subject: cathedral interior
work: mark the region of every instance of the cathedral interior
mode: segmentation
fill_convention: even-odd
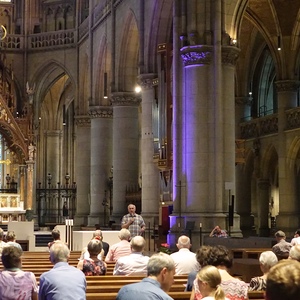
[[[228,230],[232,237],[271,236],[277,228],[283,230],[290,238],[299,226],[300,192],[300,104],[299,97],[300,75],[300,1],[294,0],[80,0],[1,0],[0,5],[0,132],[1,136],[0,149],[0,221],[31,219],[39,226],[63,223],[67,213],[76,227],[98,224],[105,226],[118,225],[129,204],[134,203],[146,222],[148,228],[159,226],[172,242],[183,229],[190,227],[195,240],[199,239],[199,234],[207,235],[216,224]],[[62,211],[65,203],[68,209],[68,213]]]

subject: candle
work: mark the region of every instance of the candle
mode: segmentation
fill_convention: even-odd
[[[200,228],[202,228],[202,223],[200,221]]]

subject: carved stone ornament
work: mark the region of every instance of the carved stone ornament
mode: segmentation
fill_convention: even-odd
[[[212,56],[213,48],[212,46],[201,45],[197,45],[195,46],[189,46],[181,48],[180,53],[183,60],[185,66],[196,65],[210,64],[212,60]]]
[[[90,116],[82,115],[80,116],[75,116],[75,124],[80,127],[90,127],[91,123],[91,121]]]
[[[296,92],[298,89],[300,85],[300,82],[295,80],[284,80],[280,81],[277,81],[275,82],[276,86],[276,90],[279,92],[292,91]]]
[[[111,99],[112,97],[111,101],[113,106],[128,106],[130,107],[139,106],[141,101],[141,96],[135,93],[129,92],[116,92],[118,93],[113,93]]]
[[[113,111],[112,107],[102,106],[94,106],[90,108],[89,115],[92,118],[112,118],[113,116]]]
[[[152,73],[150,74],[142,74],[138,76],[138,83],[142,88],[144,90],[148,89],[152,89],[154,85],[154,79],[157,78],[157,75]]]
[[[222,64],[225,64],[235,66],[237,60],[240,52],[241,51],[239,48],[231,46],[223,46],[222,49]]]
[[[245,105],[250,106],[252,105],[253,99],[254,98],[246,96],[244,97],[235,97],[235,104],[238,105]]]

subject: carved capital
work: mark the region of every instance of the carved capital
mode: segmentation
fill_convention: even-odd
[[[117,92],[112,94],[111,101],[113,106],[130,106],[134,107],[135,106],[139,106],[141,101],[141,96],[135,93],[129,92]]]
[[[112,118],[113,116],[113,111],[112,107],[104,106],[92,106],[90,109],[89,114],[90,118]]]
[[[222,64],[225,64],[235,66],[240,52],[241,51],[239,48],[230,46],[223,46],[222,49]]]
[[[194,46],[189,46],[181,48],[180,53],[183,60],[185,66],[196,65],[201,65],[206,64],[204,65],[210,64],[212,60],[212,56],[213,48],[212,46],[201,45],[198,45]]]
[[[148,89],[152,89],[155,84],[157,79],[157,75],[152,73],[148,74],[142,74],[138,76],[138,83],[142,88],[144,90]]]
[[[277,92],[283,92],[287,91],[296,92],[298,89],[300,85],[300,82],[296,80],[280,80],[282,81],[277,81],[275,82],[276,86]]]
[[[79,127],[90,127],[91,123],[91,121],[90,116],[85,115],[81,115],[79,116],[75,116],[75,124]]]
[[[244,105],[251,106],[252,104],[252,102],[253,98],[251,97],[244,96],[246,97],[235,97],[235,104],[238,105]]]

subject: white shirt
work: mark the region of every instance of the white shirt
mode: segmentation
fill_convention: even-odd
[[[184,274],[188,274],[191,272],[198,272],[200,268],[200,267],[196,259],[196,255],[188,249],[186,248],[182,248],[177,252],[173,253],[170,255],[173,259],[175,263],[175,274],[177,275]]]
[[[113,275],[142,275],[147,276],[147,265],[149,260],[149,256],[145,256],[140,252],[134,252],[127,256],[120,257],[117,261],[114,268]]]
[[[292,246],[300,244],[300,236],[295,238],[294,237],[291,241],[291,244]]]

